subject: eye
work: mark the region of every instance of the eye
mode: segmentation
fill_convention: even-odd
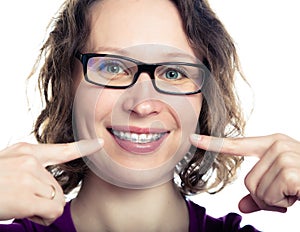
[[[160,74],[161,78],[168,80],[181,80],[187,78],[186,72],[184,71],[182,67],[177,67],[178,66],[174,67],[165,67],[160,70]]]
[[[105,72],[111,74],[119,74],[127,72],[124,70],[127,69],[122,67],[123,65],[116,61],[104,61],[100,63],[98,69],[101,72]]]
[[[182,76],[181,73],[176,70],[167,70],[165,73],[165,77],[168,79],[177,79],[181,77]]]

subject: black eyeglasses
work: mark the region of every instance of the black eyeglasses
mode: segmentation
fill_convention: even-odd
[[[205,80],[209,75],[209,69],[203,64],[197,64],[181,62],[173,62],[153,63],[149,64],[127,57],[109,54],[96,54],[90,53],[86,54],[76,53],[76,57],[80,60],[83,66],[85,80],[90,83],[107,88],[118,89],[125,89],[134,85],[141,73],[145,72],[148,73],[152,81],[154,87],[158,92],[176,95],[188,95],[200,93]]]

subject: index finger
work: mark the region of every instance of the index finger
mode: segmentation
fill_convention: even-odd
[[[93,139],[91,140],[81,140],[77,142],[58,144],[27,144],[21,143],[19,149],[14,152],[21,154],[32,155],[39,161],[40,161],[43,166],[47,166],[52,165],[64,163],[86,156],[90,155],[100,150],[103,146],[103,139]],[[13,145],[10,149],[14,149]]]
[[[211,136],[199,135],[193,134],[190,139],[193,145],[199,148],[210,151],[227,154],[241,156],[255,156],[261,158],[272,144],[279,139],[277,135],[272,135],[257,137],[230,138],[220,138]]]

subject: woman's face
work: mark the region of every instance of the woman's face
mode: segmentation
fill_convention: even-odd
[[[177,162],[181,160],[190,147],[189,135],[195,131],[201,108],[202,94],[187,95],[170,95],[157,92],[154,88],[148,73],[141,73],[135,85],[126,89],[110,89],[97,86],[86,82],[83,78],[83,71],[80,63],[78,62],[75,73],[77,80],[81,81],[77,89],[74,106],[74,117],[78,139],[85,139],[98,137],[104,139],[104,148],[102,152],[88,157],[88,161],[101,170],[107,169],[111,172],[120,168],[119,173],[115,175],[119,178],[125,173],[130,176],[130,171],[144,171],[157,170],[162,177],[166,172],[169,176],[173,176],[173,169]],[[81,53],[94,53],[115,54],[130,57],[148,63],[176,61],[181,62],[195,63],[195,55],[187,40],[179,14],[173,3],[167,0],[106,0],[97,2],[91,9],[90,24],[91,32],[85,48]],[[133,178],[136,185],[140,184],[137,179]],[[101,176],[111,175],[102,173]],[[128,183],[132,180],[123,180]],[[157,178],[153,173],[153,178]]]

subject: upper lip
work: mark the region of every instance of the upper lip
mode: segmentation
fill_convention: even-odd
[[[166,133],[170,131],[163,128],[149,128],[133,126],[112,126],[108,128],[116,131],[120,131],[134,133],[139,134],[162,133]]]

